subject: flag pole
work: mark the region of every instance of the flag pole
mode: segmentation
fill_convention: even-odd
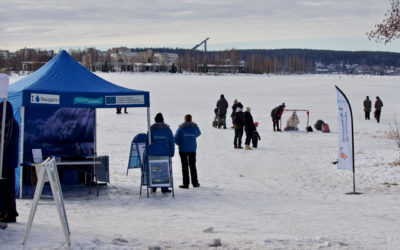
[[[352,194],[355,195],[359,195],[363,193],[357,192],[356,193],[355,175],[355,168],[354,149],[354,133],[353,122],[353,118],[352,109],[349,101],[347,97],[339,87],[335,85],[336,89],[340,92],[346,101],[348,105],[350,113],[351,123],[351,128],[352,146],[352,163],[353,183],[353,191],[345,194],[350,195]]]

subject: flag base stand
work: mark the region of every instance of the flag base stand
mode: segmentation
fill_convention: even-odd
[[[357,192],[350,192],[346,193],[346,195],[360,195],[363,193]]]

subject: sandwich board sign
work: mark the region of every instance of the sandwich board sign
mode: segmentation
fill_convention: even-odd
[[[165,159],[153,160],[149,160],[149,186],[152,187],[170,187],[171,185],[170,170],[169,160],[169,156]]]
[[[68,244],[68,249],[71,245],[70,236],[70,232],[65,209],[62,192],[57,169],[55,158],[47,158],[42,164],[41,170],[39,176],[33,200],[24,237],[23,244],[25,247],[28,236],[30,232],[33,220],[41,194],[42,193],[46,175],[49,179],[52,192],[55,202],[58,213],[59,218],[61,223],[64,234]]]

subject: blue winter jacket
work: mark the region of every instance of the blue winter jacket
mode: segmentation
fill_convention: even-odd
[[[169,157],[173,157],[175,152],[174,137],[172,132],[168,125],[162,122],[157,122],[151,126],[151,141],[152,143],[157,142],[161,142],[166,144],[169,148],[170,153]]]
[[[198,127],[196,123],[190,122],[185,122],[180,125],[175,134],[175,142],[179,147],[179,151],[182,152],[196,152],[197,147],[196,138],[201,135],[200,129]]]

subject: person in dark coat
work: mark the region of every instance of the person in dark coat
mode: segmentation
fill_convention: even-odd
[[[244,114],[242,110],[243,109],[243,105],[240,103],[238,103],[238,105],[235,110],[237,110],[236,111],[233,116],[233,123],[235,132],[234,139],[234,148],[242,149],[240,148],[242,148],[241,144],[242,144],[243,131],[244,125]]]
[[[256,130],[256,128],[254,124],[253,118],[250,112],[251,112],[251,109],[248,107],[246,107],[246,111],[244,113],[244,124],[246,135],[245,144],[245,148],[246,150],[250,150],[250,142],[252,138],[253,132],[257,131]]]
[[[226,99],[225,99],[223,94],[221,94],[220,98],[217,102],[216,107],[218,108],[219,124],[219,129],[222,123],[224,129],[226,129],[226,116],[228,107],[228,103]]]
[[[365,115],[365,120],[370,120],[370,115],[372,103],[370,99],[369,100],[369,96],[367,96],[363,103]]]
[[[285,103],[282,103],[282,104],[278,106],[273,109],[272,109],[271,113],[271,117],[273,122],[273,131],[281,131],[279,127],[279,123],[281,118],[281,116],[285,107]]]
[[[155,117],[155,122],[151,127],[151,143],[158,142],[165,143],[168,147],[170,152],[169,157],[170,155],[170,165],[171,163],[171,159],[174,155],[175,150],[174,137],[172,132],[168,125],[164,123],[164,119],[162,113],[158,113]],[[162,193],[172,192],[171,191],[171,190],[166,187],[162,187],[161,189]],[[157,188],[153,188],[152,191],[156,192]]]
[[[377,120],[377,123],[381,122],[380,121],[381,110],[383,106],[383,102],[382,101],[379,97],[378,95],[376,98],[376,100],[374,106],[375,108],[375,112],[374,112],[376,120]]]
[[[239,102],[236,100],[238,99],[235,99],[232,106],[232,111],[231,115],[232,121],[232,126],[233,124],[232,128],[234,128],[234,121],[233,121],[235,114],[237,106],[238,108]]]
[[[18,158],[19,136],[19,126],[13,115],[13,111],[11,103],[7,102],[6,111],[5,138],[3,146],[4,147],[3,160],[3,170],[2,177],[6,180],[4,180],[4,185],[0,191],[0,222],[5,223],[11,223],[16,222],[16,217],[19,215],[16,209],[15,194],[15,170],[18,166]],[[2,117],[2,108],[0,110],[0,117]],[[1,102],[0,107],[3,106],[3,102]],[[0,125],[1,128],[1,122]]]
[[[200,130],[196,123],[192,122],[192,116],[188,113],[184,118],[184,122],[180,125],[175,134],[175,142],[179,147],[179,153],[181,160],[182,168],[183,184],[179,186],[179,188],[188,189],[190,184],[189,179],[189,168],[190,170],[191,182],[194,188],[200,187],[200,183],[198,181],[197,171],[196,164],[196,155],[197,145],[196,138],[201,135]]]

